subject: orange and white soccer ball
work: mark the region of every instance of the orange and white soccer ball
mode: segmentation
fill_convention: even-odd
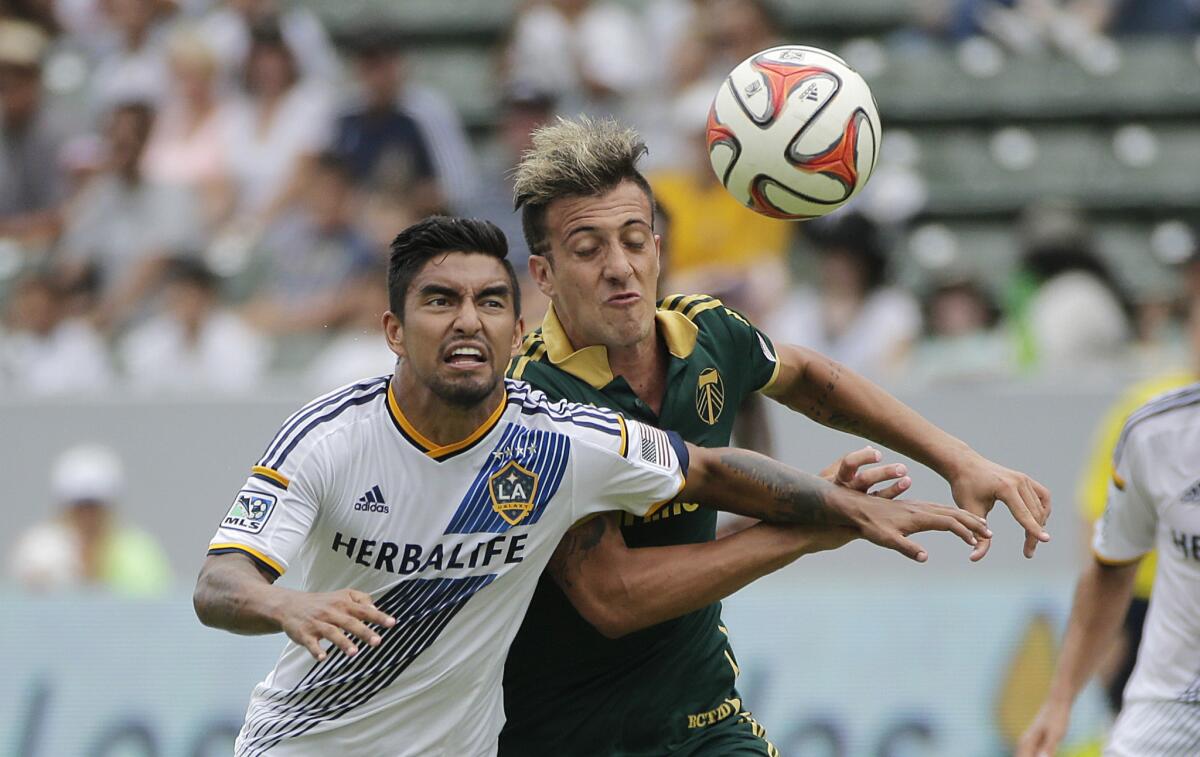
[[[877,106],[865,80],[836,55],[810,46],[788,45],[761,51],[739,64],[721,84],[709,112],[706,135],[710,160],[719,180],[738,201],[756,211],[774,218],[801,220],[823,216],[842,206],[863,189],[875,165],[882,132]]]

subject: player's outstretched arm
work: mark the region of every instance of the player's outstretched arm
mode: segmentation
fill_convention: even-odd
[[[1097,664],[1117,634],[1130,603],[1137,565],[1109,566],[1093,561],[1078,580],[1066,636],[1048,696],[1018,745],[1015,757],[1052,757],[1067,730],[1072,706],[1080,691],[1095,672]]]
[[[1031,558],[1038,543],[1050,540],[1044,528],[1051,511],[1050,491],[1026,474],[1003,467],[983,457],[962,441],[945,432],[868,379],[818,352],[794,345],[778,345],[777,352],[779,371],[776,380],[764,391],[768,396],[824,425],[880,443],[931,468],[949,482],[958,507],[985,518],[997,501],[1003,501],[1025,532],[1024,555]],[[973,561],[983,558],[990,545],[990,539],[981,539],[970,557]]]
[[[991,535],[983,518],[957,509],[916,501],[889,501],[831,483],[817,476],[805,473],[753,452],[732,448],[702,448],[689,444],[688,479],[679,497],[714,508],[771,522],[808,526],[848,528],[857,536],[922,562],[928,557],[926,551],[907,537],[916,532],[938,530],[953,532],[972,546]]]
[[[318,660],[323,660],[327,654],[321,643],[330,641],[349,656],[357,653],[358,649],[350,634],[375,647],[382,641],[378,631],[367,624],[373,624],[386,628],[394,626],[395,620],[377,609],[368,594],[354,590],[320,593],[296,591],[274,586],[272,577],[264,574],[250,558],[241,554],[210,555],[204,563],[193,596],[193,603],[197,616],[205,625],[247,635],[284,632],[297,644],[304,647]]]
[[[724,598],[757,579],[807,554],[835,549],[857,537],[848,528],[820,528],[759,523],[751,519],[734,535],[706,543],[630,549],[624,540],[615,513],[605,513],[575,526],[561,541],[546,569],[581,616],[605,635],[613,639],[693,612]],[[835,484],[863,491],[878,488],[875,496],[895,498],[912,484],[903,465],[876,465],[881,453],[868,447],[846,454],[820,474]]]
[[[818,528],[759,523],[726,538],[704,543],[629,549],[620,531],[617,513],[603,513],[581,523],[565,535],[546,569],[579,613],[603,635],[613,639],[688,614],[727,597],[748,584],[808,554],[835,549],[857,537],[849,528]]]

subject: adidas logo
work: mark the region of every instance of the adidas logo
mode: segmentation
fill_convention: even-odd
[[[801,94],[801,99],[808,101],[815,102],[819,101],[818,89],[816,84],[812,82]]]
[[[354,510],[378,513],[390,513],[389,506],[383,502],[383,494],[379,486],[375,485],[368,491],[358,499],[354,505]]]

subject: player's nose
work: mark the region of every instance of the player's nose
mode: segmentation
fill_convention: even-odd
[[[464,298],[459,308],[454,321],[454,330],[459,333],[470,335],[478,333],[482,328],[482,322],[480,318],[478,309],[473,301],[468,298]]]
[[[635,274],[633,264],[624,248],[618,241],[615,240],[606,245],[605,261],[603,272],[606,278],[616,282],[625,282]]]

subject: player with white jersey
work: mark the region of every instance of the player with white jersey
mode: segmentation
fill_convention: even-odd
[[[315,665],[307,649],[289,642],[273,673],[255,689],[238,752],[256,755],[274,747],[303,743],[307,753],[368,752],[392,741],[412,754],[484,754],[504,721],[498,682],[505,656],[539,576],[562,535],[573,523],[592,513],[617,509],[643,515],[673,498],[683,486],[686,452],[680,440],[606,410],[551,402],[525,384],[506,381],[506,396],[485,425],[464,444],[440,446],[425,440],[402,414],[387,376],[354,384],[311,403],[290,419],[252,473],[210,545],[209,554],[244,553],[275,575],[295,564],[302,567],[305,592],[331,592],[348,587],[372,595],[375,606],[396,620],[377,646],[364,649],[352,662],[336,651]],[[404,728],[394,715],[401,712],[421,727]]]
[[[1143,556],[1157,548],[1159,562],[1143,637],[1132,676],[1124,692],[1124,704],[1103,754],[1109,757],[1192,757],[1200,753],[1200,383],[1152,399],[1128,418],[1115,451],[1107,507],[1096,527],[1093,542],[1095,560],[1079,580],[1064,647],[1049,697],[1020,744],[1019,757],[1052,755],[1067,729],[1071,705],[1117,633],[1131,598],[1137,565]]]
[[[708,506],[782,523],[776,537],[794,544],[794,556],[862,537],[922,560],[925,552],[905,536],[920,530],[949,530],[972,545],[990,535],[982,519],[959,510],[916,502],[893,503],[801,473],[751,452],[690,447],[674,435],[591,406],[551,401],[526,384],[502,379],[509,357],[520,341],[519,295],[501,231],[490,223],[433,217],[404,230],[393,243],[385,333],[399,359],[395,374],[361,381],[316,399],[288,419],[257,462],[214,537],[193,598],[198,615],[206,624],[240,633],[286,632],[290,639],[273,671],[255,688],[236,747],[237,755],[492,755],[504,720],[501,678],[506,655],[543,568],[572,524],[592,514],[617,508],[643,517],[682,493]],[[300,591],[276,587],[273,581],[290,567],[300,571]]]

